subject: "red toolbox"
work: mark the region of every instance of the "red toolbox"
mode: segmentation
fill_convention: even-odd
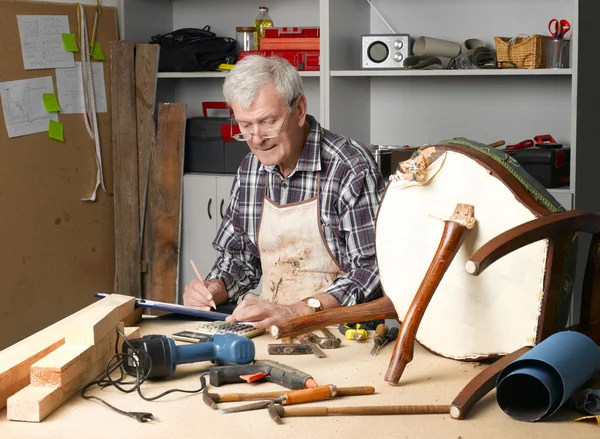
[[[318,50],[311,51],[301,50],[260,50],[258,51],[241,51],[238,60],[240,60],[249,55],[256,54],[267,57],[272,56],[277,56],[285,59],[300,71],[320,71],[320,51]]]
[[[292,37],[320,37],[320,27],[271,27],[264,29],[264,37],[269,38]]]
[[[289,38],[285,37],[277,38],[268,38],[264,37],[260,39],[260,50],[302,50],[306,51],[313,50],[320,50],[320,38],[294,38],[296,37]]]

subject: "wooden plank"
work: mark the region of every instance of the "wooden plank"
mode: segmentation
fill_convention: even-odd
[[[64,344],[65,334],[72,323],[82,315],[97,307],[111,305],[118,309],[120,320],[134,313],[135,299],[124,295],[113,294],[85,308],[11,346],[0,352],[0,408],[4,408],[9,397],[30,383],[30,367],[35,363]]]
[[[142,298],[149,285],[151,279],[147,274],[147,268],[149,256],[148,251],[147,235],[144,231],[148,194],[148,182],[151,152],[156,136],[156,124],[155,119],[158,64],[160,46],[156,44],[137,44],[135,56],[136,117],[137,125],[138,169],[138,182],[140,215],[141,277]]]
[[[135,87],[133,41],[118,40],[110,42],[112,117],[114,192],[115,241],[117,293],[134,296],[139,296],[141,292],[139,226],[139,208],[136,119]]]
[[[118,309],[114,308],[109,305],[105,305],[96,307],[77,319],[73,323],[67,330],[65,337],[65,343],[69,345],[87,346],[91,346],[96,344],[110,332],[113,331],[119,321]]]
[[[88,383],[104,372],[108,361],[114,353],[114,346],[116,342],[116,331],[113,331],[92,348],[93,353],[87,364],[83,362],[72,362],[66,367],[59,362],[54,366],[55,372],[54,379],[61,380],[61,373],[71,376],[69,381],[65,380],[63,385],[51,386],[39,386],[29,385],[7,399],[7,419],[17,421],[40,422],[59,407]],[[52,374],[49,369],[47,376],[52,380]],[[70,373],[68,366],[76,368]],[[63,360],[57,355],[56,361]],[[123,331],[123,323],[118,325]],[[64,347],[70,348],[66,344]]]
[[[156,145],[152,152],[147,217],[150,262],[149,267],[151,283],[146,299],[175,303],[177,298],[177,285],[179,266],[180,228],[183,163],[183,153],[185,136],[186,116],[186,104],[160,103],[158,110],[158,124]]]

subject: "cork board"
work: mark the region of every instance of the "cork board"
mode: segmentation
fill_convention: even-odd
[[[9,138],[2,113],[0,122],[0,350],[93,302],[93,293],[98,291],[111,292],[113,288],[115,266],[113,196],[100,191],[95,202],[80,201],[91,194],[96,180],[96,169],[94,147],[81,114],[59,114],[59,120],[64,126],[64,143],[50,139],[47,132]],[[2,43],[2,60],[0,64],[0,82],[48,76],[52,76],[55,94],[57,90],[55,69],[24,70],[16,15],[68,15],[71,33],[78,34],[76,4],[0,1],[0,39]],[[115,8],[103,7],[96,38],[105,54],[104,71],[108,108],[108,113],[97,113],[105,181],[110,193],[113,185],[111,135],[109,42],[118,38]],[[93,25],[95,7],[88,6],[86,12],[90,38]],[[75,61],[80,61],[79,53],[75,53]]]

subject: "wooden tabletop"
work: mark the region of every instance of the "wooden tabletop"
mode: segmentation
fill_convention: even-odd
[[[40,423],[30,423],[6,421],[6,408],[0,410],[0,439],[42,438],[79,439],[111,438],[144,439],[164,437],[177,439],[207,437],[240,438],[314,438],[318,437],[369,438],[494,438],[521,437],[546,439],[572,437],[597,439],[600,429],[593,423],[572,422],[579,414],[564,407],[548,421],[529,423],[516,421],[500,410],[493,391],[476,405],[465,420],[454,420],[448,415],[333,416],[284,418],[281,426],[271,420],[266,410],[229,414],[221,414],[204,404],[201,394],[172,394],[153,402],[144,401],[136,393],[124,394],[113,388],[95,389],[89,393],[99,396],[122,410],[151,412],[159,420],[144,424],[119,414],[96,402],[85,401],[78,394]],[[468,381],[485,367],[477,363],[458,362],[436,356],[417,345],[414,358],[405,371],[398,386],[392,386],[383,380],[392,352],[392,346],[385,346],[376,357],[369,356],[373,341],[362,342],[343,340],[340,349],[325,350],[326,358],[319,359],[312,355],[288,356],[268,356],[267,345],[276,342],[269,334],[253,338],[256,346],[256,359],[269,359],[292,366],[312,375],[319,384],[334,384],[338,386],[375,386],[375,395],[341,397],[322,402],[313,402],[312,406],[396,405],[405,404],[449,404]],[[194,389],[199,387],[199,375],[211,367],[210,361],[178,366],[172,379],[145,383],[142,387],[143,395],[152,396],[170,388]],[[170,334],[178,330],[193,328],[196,322],[168,321],[145,319],[140,323],[143,334]],[[249,384],[230,384],[219,387],[208,386],[211,393],[221,393],[283,390],[274,383],[261,382]],[[222,408],[243,403],[222,403],[217,406]]]

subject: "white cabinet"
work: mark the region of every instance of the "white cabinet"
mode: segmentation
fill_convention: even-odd
[[[229,203],[231,187],[234,179],[234,175],[194,174],[185,174],[183,178],[183,204],[181,236],[181,256],[179,289],[180,287],[180,299],[186,285],[196,276],[190,263],[193,260],[203,278],[209,273],[216,259],[217,253],[213,248],[212,244]]]

